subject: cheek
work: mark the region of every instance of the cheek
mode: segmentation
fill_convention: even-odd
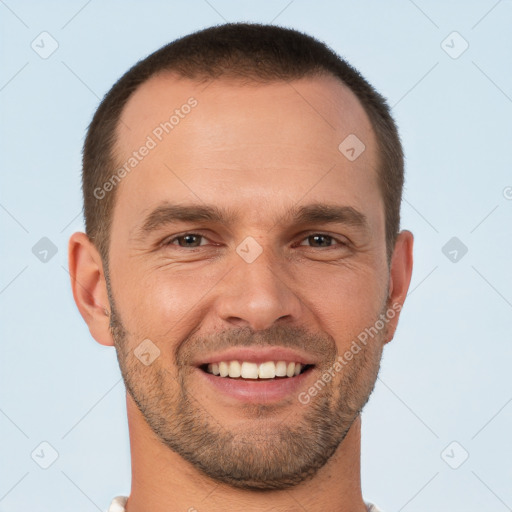
[[[138,270],[137,277],[125,282],[122,286],[125,291],[123,298],[123,311],[126,311],[126,323],[132,327],[134,332],[168,343],[171,339],[180,339],[188,334],[191,325],[194,325],[201,313],[202,309],[208,299],[208,291],[212,289],[222,276],[223,272],[218,275],[198,267],[185,272],[174,268],[163,267]]]
[[[320,279],[323,285],[314,287],[312,291],[307,292],[310,307],[320,319],[324,329],[335,338],[341,350],[360,334],[365,328],[374,324],[381,311],[386,292],[384,279],[372,268],[339,268]],[[313,283],[315,275],[309,275]]]

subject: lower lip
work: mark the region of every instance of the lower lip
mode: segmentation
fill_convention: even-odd
[[[215,389],[228,396],[247,403],[266,403],[277,402],[294,395],[298,395],[300,388],[305,388],[305,382],[310,376],[314,367],[310,367],[304,372],[296,376],[271,380],[247,380],[216,376],[197,368],[197,370],[209,385],[213,386]]]

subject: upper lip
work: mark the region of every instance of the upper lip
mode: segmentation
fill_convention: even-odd
[[[297,362],[306,365],[312,365],[316,364],[315,360],[309,355],[300,351],[278,346],[265,348],[251,347],[234,347],[217,353],[213,353],[209,355],[203,356],[193,364],[198,367],[209,363],[218,363],[222,361],[228,362],[233,360],[251,362],[260,364],[269,361],[276,361]]]

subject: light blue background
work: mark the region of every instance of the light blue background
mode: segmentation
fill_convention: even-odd
[[[510,323],[512,316],[512,200],[506,198],[512,184],[512,1],[477,1],[274,1],[90,1],[46,2],[5,0],[0,2],[1,33],[0,109],[3,121],[0,136],[1,179],[0,218],[2,258],[0,281],[1,330],[0,437],[2,467],[0,478],[0,511],[105,511],[112,497],[130,491],[130,458],[123,385],[113,349],[94,342],[73,301],[67,269],[67,242],[72,232],[82,230],[80,181],[81,149],[86,128],[102,96],[132,64],[176,37],[225,21],[270,22],[299,29],[324,41],[351,63],[390,101],[406,151],[406,182],[401,225],[415,234],[415,266],[410,290],[394,341],[387,345],[376,389],[363,415],[362,468],[363,496],[389,512],[499,512],[512,509],[512,349]],[[46,471],[36,464],[30,454],[45,440],[60,454]],[[470,44],[458,59],[450,58],[440,43],[455,30]],[[43,30],[49,32],[60,47],[44,60],[30,46]],[[57,246],[58,253],[45,264],[35,257],[31,248],[44,236]],[[468,247],[468,253],[454,264],[440,250],[455,235]],[[459,444],[448,459],[453,464],[465,449],[470,457],[457,469],[450,468],[440,454],[453,440]]]

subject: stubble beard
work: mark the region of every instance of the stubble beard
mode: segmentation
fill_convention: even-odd
[[[125,328],[116,309],[107,279],[111,312],[110,325],[122,374],[126,388],[148,425],[163,445],[178,454],[211,479],[244,490],[281,490],[293,487],[313,477],[332,457],[366,404],[374,388],[380,365],[385,329],[362,348],[347,365],[304,406],[296,396],[288,414],[275,405],[245,404],[242,409],[247,418],[236,429],[224,427],[221,418],[216,418],[206,410],[192,391],[192,367],[176,365],[175,375],[159,364],[143,365],[134,355],[133,350],[137,345]],[[331,353],[322,365],[322,370],[332,369],[337,356],[336,348],[331,344]],[[286,335],[287,329],[281,326],[280,336]],[[319,379],[324,371],[318,373]]]

